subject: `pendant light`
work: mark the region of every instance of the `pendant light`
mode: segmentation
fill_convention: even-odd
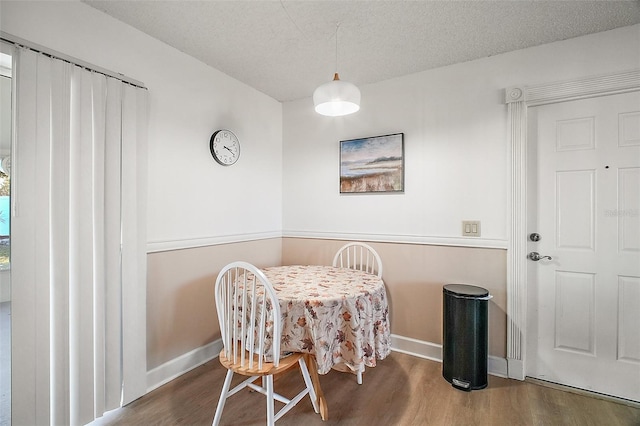
[[[322,115],[331,116],[342,116],[357,112],[360,108],[360,98],[361,100],[360,90],[353,84],[339,79],[339,75],[337,71],[338,65],[338,34],[339,24],[336,25],[336,70],[333,80],[318,87],[314,92],[313,99],[316,112]]]

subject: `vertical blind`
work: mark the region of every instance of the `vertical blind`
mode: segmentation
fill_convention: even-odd
[[[146,201],[147,91],[116,79],[26,48],[16,47],[14,51],[14,130],[12,173],[12,256],[12,423],[17,424],[86,424],[110,410],[130,402],[146,392]]]

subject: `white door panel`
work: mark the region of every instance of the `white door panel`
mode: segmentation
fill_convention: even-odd
[[[640,363],[640,333],[638,329],[638,324],[640,324],[640,310],[637,308],[640,303],[640,279],[637,277],[629,277],[621,276],[618,283],[619,291],[618,354],[621,361],[636,363]]]
[[[529,303],[528,375],[555,382],[634,400],[640,401],[640,94],[636,92],[535,107],[529,113],[529,143],[535,146],[530,151],[528,191],[534,191],[529,209],[528,232],[538,232],[542,238],[537,242],[529,242],[529,249],[552,258],[528,263]]]
[[[631,255],[636,254],[640,252],[640,214],[637,209],[640,204],[640,167],[620,168],[618,175],[618,187],[619,201],[617,211],[609,212],[611,216],[618,217],[619,233],[620,237],[619,242],[619,251]]]

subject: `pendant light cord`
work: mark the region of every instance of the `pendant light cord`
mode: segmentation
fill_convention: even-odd
[[[337,24],[336,22],[335,41],[336,45],[335,50],[335,66],[334,81],[339,80],[338,67],[338,32],[340,25],[339,21]]]
[[[338,74],[338,32],[340,25],[340,23],[336,23],[335,41],[336,45],[335,52],[335,73]]]

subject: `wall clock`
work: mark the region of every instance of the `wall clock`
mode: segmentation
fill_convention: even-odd
[[[223,129],[214,132],[210,139],[210,150],[213,157],[218,163],[224,166],[229,166],[236,163],[240,154],[240,144],[238,139],[234,133],[228,130]]]

